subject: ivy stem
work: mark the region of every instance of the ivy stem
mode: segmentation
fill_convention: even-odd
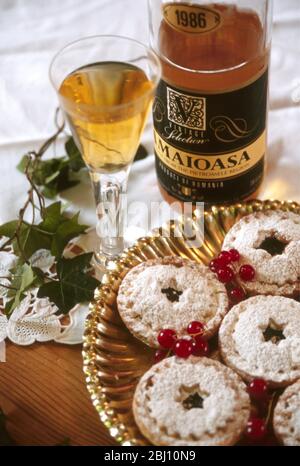
[[[0,283],[0,288],[2,287],[6,289],[14,291],[18,291],[18,289],[14,287],[10,286]]]
[[[65,125],[65,120],[59,126],[58,121],[59,108],[56,111],[55,119],[57,130],[40,148],[37,152],[31,151],[26,154],[28,157],[28,162],[25,170],[25,174],[30,187],[27,194],[27,198],[25,204],[20,210],[18,216],[18,224],[14,233],[0,248],[0,251],[5,251],[7,247],[11,245],[16,240],[20,254],[25,263],[29,264],[28,258],[26,256],[23,249],[23,245],[27,243],[27,237],[23,243],[20,238],[21,234],[22,225],[29,225],[24,220],[25,215],[30,204],[32,208],[32,212],[33,224],[35,219],[35,211],[37,207],[34,201],[35,195],[37,198],[40,212],[42,219],[45,206],[45,199],[35,184],[32,178],[32,174],[37,163],[37,162],[57,139],[60,134],[64,131]]]

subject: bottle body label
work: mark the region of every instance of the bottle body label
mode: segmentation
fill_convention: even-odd
[[[172,196],[182,201],[215,202],[246,198],[256,191],[262,180],[264,169],[266,142],[266,123],[268,88],[268,70],[254,82],[240,89],[228,92],[215,94],[206,94],[177,88],[162,80],[159,85],[153,107],[156,166],[159,181],[164,189]]]

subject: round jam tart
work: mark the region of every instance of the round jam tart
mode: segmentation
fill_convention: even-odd
[[[208,339],[217,332],[223,318],[228,310],[229,304],[225,286],[219,282],[213,273],[203,265],[176,257],[165,257],[167,258],[147,261],[130,270],[121,283],[117,299],[118,308],[120,315],[130,332],[136,337],[152,347],[159,347],[157,336],[162,329],[173,329],[179,338],[187,335],[187,327],[191,321],[198,321],[205,325],[203,336]]]
[[[219,333],[219,342],[222,356],[224,361],[247,381],[263,378],[271,387],[283,387],[291,384],[300,377],[300,303],[288,298],[273,296],[257,296],[242,302],[232,308],[223,321]]]
[[[300,446],[300,380],[293,385],[287,388],[283,395],[279,399],[278,403],[275,408],[273,421],[275,434],[281,443],[286,446]]]
[[[250,400],[244,383],[233,371],[220,363],[211,359],[191,357],[187,360],[171,357],[152,367],[141,379],[135,391],[133,403],[133,411],[136,422],[143,435],[155,445],[182,446],[227,446],[236,444],[246,428],[250,413]]]
[[[288,297],[294,297],[299,294],[300,260],[300,216],[290,212],[276,211],[271,211],[264,213],[258,212],[243,218],[233,226],[224,239],[223,249],[227,250],[234,249],[239,251],[241,257],[240,262],[234,265],[237,271],[244,265],[250,264],[255,271],[255,276],[252,280],[243,281],[237,273],[237,278],[250,295],[280,295]]]

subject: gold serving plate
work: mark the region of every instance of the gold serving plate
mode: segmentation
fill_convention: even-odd
[[[113,270],[105,275],[101,285],[95,294],[95,301],[91,303],[84,336],[83,356],[87,387],[90,393],[93,404],[98,412],[101,420],[118,443],[124,446],[149,445],[148,441],[143,437],[135,423],[132,410],[132,404],[133,396],[138,380],[153,363],[153,357],[154,351],[140,342],[131,335],[121,320],[117,311],[116,300],[119,285],[129,269],[146,260],[172,255],[176,255],[207,264],[219,253],[226,233],[241,217],[258,211],[277,210],[291,211],[300,214],[300,205],[293,202],[267,201],[250,201],[252,202],[224,207],[213,207],[204,213],[204,225],[205,239],[203,245],[200,249],[189,249],[186,238],[177,237],[176,232],[182,229],[182,221],[173,222],[154,232],[152,236],[138,240],[134,246],[126,251],[116,263]],[[195,211],[191,224],[196,228],[199,223],[199,212]],[[171,233],[170,237],[165,237],[164,233],[169,229]]]

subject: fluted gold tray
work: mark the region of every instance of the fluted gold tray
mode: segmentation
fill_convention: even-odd
[[[152,236],[141,239],[131,248],[125,252],[115,266],[114,270],[104,276],[102,284],[96,292],[95,301],[91,303],[89,315],[86,322],[83,350],[84,369],[87,387],[90,393],[93,404],[98,412],[101,420],[115,439],[122,445],[149,445],[148,441],[142,436],[134,421],[132,410],[132,399],[137,382],[142,375],[153,363],[153,351],[131,336],[119,317],[116,305],[116,295],[122,279],[130,268],[146,260],[169,255],[177,255],[206,264],[220,251],[225,234],[241,217],[257,211],[276,210],[292,211],[300,214],[300,207],[297,203],[273,201],[255,201],[247,203],[233,205],[226,207],[215,207],[205,212],[204,217],[205,242],[200,249],[189,249],[184,238],[178,238],[174,233],[181,225],[180,221],[170,223],[171,238],[163,237],[164,227]],[[195,212],[192,222],[196,225],[199,213]]]

